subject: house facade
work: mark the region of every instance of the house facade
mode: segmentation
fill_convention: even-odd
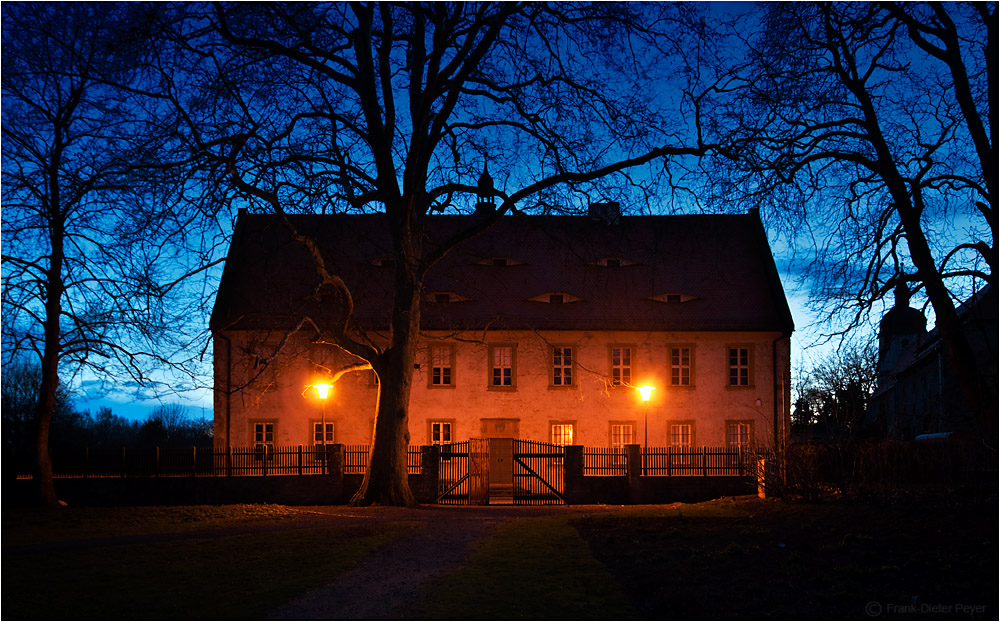
[[[759,215],[621,216],[616,204],[596,204],[588,216],[510,216],[453,249],[430,270],[424,282],[420,343],[414,367],[409,417],[410,444],[448,443],[474,438],[518,438],[566,445],[613,446],[642,443],[651,447],[781,446],[788,432],[791,317]],[[341,375],[323,401],[314,388],[358,360],[321,340],[322,326],[335,320],[339,306],[318,290],[311,258],[275,216],[240,213],[212,319],[215,360],[215,440],[217,446],[364,444],[371,442],[379,381],[370,369]],[[351,327],[359,338],[383,344],[392,300],[390,242],[383,215],[292,216],[294,226],[317,239],[328,265],[348,283],[355,301]],[[477,216],[428,216],[426,252],[476,223]],[[636,389],[641,386],[655,387],[647,402]]]

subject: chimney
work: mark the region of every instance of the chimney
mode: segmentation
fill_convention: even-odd
[[[621,214],[619,202],[608,202],[598,202],[590,203],[588,213],[591,220],[602,222],[607,225],[618,225],[621,221]]]

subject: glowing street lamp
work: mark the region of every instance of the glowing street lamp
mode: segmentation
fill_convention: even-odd
[[[648,403],[655,387],[647,385],[637,387],[644,406],[644,438],[643,461],[643,475],[645,475],[645,470],[646,456],[648,452]]]
[[[327,469],[327,447],[325,413],[327,399],[333,386],[329,384],[320,383],[313,385],[321,401],[321,432],[323,459],[321,465],[321,471],[325,476]]]

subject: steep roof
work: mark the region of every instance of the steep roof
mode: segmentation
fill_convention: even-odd
[[[756,213],[742,215],[625,216],[612,225],[583,216],[506,216],[485,232],[459,245],[432,268],[424,282],[421,327],[426,330],[487,329],[586,330],[674,330],[775,331],[790,334],[794,326],[764,231]],[[304,313],[321,320],[331,317],[330,308],[315,300],[316,273],[302,245],[293,240],[277,216],[242,214],[238,219],[211,321],[212,330],[289,327]],[[316,238],[330,267],[348,283],[355,301],[354,322],[369,329],[387,326],[391,308],[393,268],[378,261],[393,255],[385,215],[292,215],[294,227]],[[425,253],[471,224],[474,216],[428,216]],[[510,265],[495,265],[500,258]]]

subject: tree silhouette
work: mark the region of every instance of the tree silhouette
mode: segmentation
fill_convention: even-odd
[[[687,89],[699,79],[678,52],[696,45],[687,7],[670,5],[532,4],[506,3],[458,4],[318,4],[216,5],[208,12],[185,6],[175,40],[197,57],[185,72],[186,79],[203,87],[195,103],[185,103],[193,136],[213,163],[257,210],[279,214],[292,236],[308,249],[316,269],[316,292],[341,311],[333,323],[307,318],[298,325],[314,333],[315,341],[335,345],[374,369],[380,381],[375,432],[366,476],[354,504],[413,504],[406,476],[409,395],[420,322],[420,287],[425,274],[453,246],[489,227],[505,214],[526,209],[548,212],[575,206],[582,196],[609,191],[600,180],[642,165],[656,163],[640,176],[623,178],[636,189],[648,189],[656,176],[666,176],[666,160],[700,155],[709,148],[697,122],[700,99]],[[288,215],[297,212],[385,212],[392,238],[394,297],[387,343],[364,341],[352,327],[353,296],[308,231],[297,231]],[[484,198],[497,208],[441,244],[425,244],[425,222],[436,212],[471,213],[478,179],[486,161],[502,183]],[[672,110],[674,123],[660,123],[664,109]]]
[[[201,243],[201,233],[191,226],[197,217],[174,209],[184,183],[171,168],[172,111],[147,94],[156,91],[157,74],[145,70],[150,15],[142,5],[25,3],[3,7],[3,349],[4,367],[28,353],[39,361],[40,379],[33,420],[37,428],[37,478],[44,503],[57,507],[49,449],[49,432],[61,382],[84,369],[101,377],[147,383],[150,371],[173,355],[168,337],[186,325],[178,308],[166,304],[182,274],[180,268],[197,256],[187,242]]]
[[[997,22],[996,4],[838,3],[818,4],[778,3],[762,6],[755,15],[761,26],[749,42],[749,62],[735,69],[719,98],[728,102],[726,142],[739,159],[715,170],[719,197],[767,204],[805,239],[821,240],[807,274],[815,281],[815,298],[828,316],[830,303],[849,316],[847,331],[860,325],[872,307],[902,281],[927,298],[966,398],[987,438],[995,438],[995,402],[963,331],[956,306],[993,279],[997,259],[996,54]]]

